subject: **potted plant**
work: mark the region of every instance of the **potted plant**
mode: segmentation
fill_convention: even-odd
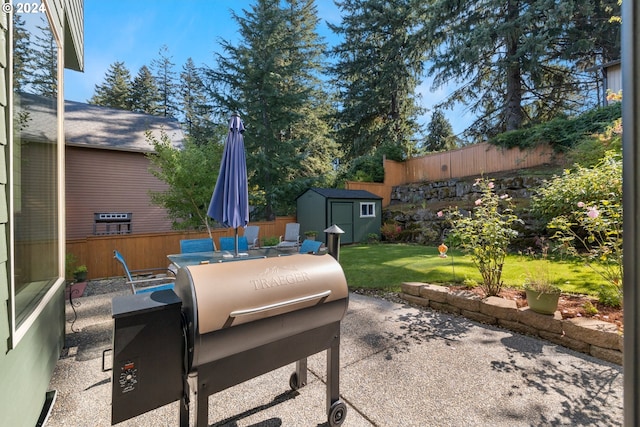
[[[553,315],[557,309],[559,298],[561,291],[557,286],[553,285],[547,277],[532,278],[530,277],[525,282],[524,287],[526,295],[527,304],[532,311],[542,314]]]
[[[318,233],[314,230],[308,230],[310,231],[305,231],[304,234],[305,235],[307,239],[311,240],[315,240],[316,237]]]
[[[83,282],[87,280],[87,275],[88,271],[86,265],[81,265],[77,267],[76,267],[74,271],[73,272],[73,276],[76,282]]]

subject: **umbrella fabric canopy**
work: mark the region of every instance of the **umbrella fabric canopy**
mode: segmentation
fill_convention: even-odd
[[[232,115],[229,124],[229,132],[226,139],[218,177],[208,210],[208,215],[228,227],[236,228],[236,238],[238,227],[247,225],[249,221],[249,210],[246,162],[243,137],[244,127],[242,121],[238,115]]]

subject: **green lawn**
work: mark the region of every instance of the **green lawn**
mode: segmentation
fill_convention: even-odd
[[[437,248],[410,244],[375,244],[373,245],[355,245],[343,246],[340,251],[340,261],[350,288],[374,288],[398,291],[402,282],[410,281],[445,284],[450,283],[461,283],[466,279],[481,281],[480,275],[469,259],[460,252],[450,249],[447,258],[439,258]],[[596,295],[600,285],[606,283],[586,265],[572,261],[542,261],[519,255],[510,255],[504,263],[502,278],[506,287],[521,287],[528,274],[533,275],[537,272],[548,272],[548,277],[565,292]]]

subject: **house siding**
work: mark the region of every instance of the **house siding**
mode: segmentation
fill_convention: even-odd
[[[101,212],[132,212],[132,232],[136,234],[171,230],[171,222],[166,215],[166,210],[151,203],[149,191],[159,192],[168,189],[167,184],[159,180],[149,172],[150,162],[144,153],[66,146],[66,239],[82,238],[93,235],[94,213]]]
[[[11,111],[8,104],[11,87],[9,83],[9,54],[11,50],[9,44],[7,14],[2,13],[0,17],[0,120],[0,161],[4,166],[0,171],[0,341],[0,424],[8,426],[34,426],[37,422],[44,404],[50,380],[64,342],[65,317],[63,287],[59,289],[53,297],[44,307],[19,343],[12,343],[9,307],[10,299],[9,236],[8,187],[9,183],[7,171],[9,166],[9,129],[8,124],[12,122]],[[54,5],[52,1],[43,0],[52,14],[52,20],[60,25],[65,21],[61,14],[66,4],[66,0],[56,0]],[[67,20],[79,23],[82,17],[67,16]],[[75,1],[76,6],[82,7],[81,2]],[[75,44],[69,43],[70,48]]]

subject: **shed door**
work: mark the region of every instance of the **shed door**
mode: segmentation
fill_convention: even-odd
[[[331,224],[335,224],[343,230],[344,234],[341,235],[341,243],[344,244],[353,242],[353,202],[331,202]]]

